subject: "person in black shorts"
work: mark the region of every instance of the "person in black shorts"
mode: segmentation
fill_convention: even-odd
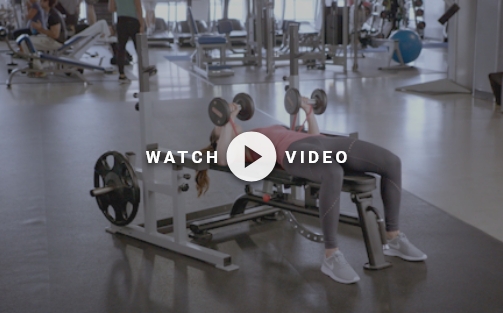
[[[118,44],[117,45],[117,61],[119,72],[119,80],[121,84],[130,82],[124,71],[126,47],[127,42],[130,38],[132,39],[136,49],[137,48],[136,41],[136,34],[144,32],[144,25],[142,5],[141,0],[109,0],[109,8],[110,12],[117,12],[117,24],[116,28]]]

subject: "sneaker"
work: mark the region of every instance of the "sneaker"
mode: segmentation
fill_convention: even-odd
[[[122,84],[127,84],[131,83],[131,80],[126,76],[119,76],[119,82],[122,86]]]
[[[343,254],[338,250],[327,258],[325,256],[321,269],[322,272],[330,277],[334,280],[340,283],[346,284],[350,284],[355,283],[361,279],[351,266],[346,260]]]
[[[387,245],[385,245],[383,253],[388,256],[396,256],[408,261],[423,261],[427,259],[427,255],[421,251],[410,242],[404,234],[400,232],[394,239],[387,241]]]

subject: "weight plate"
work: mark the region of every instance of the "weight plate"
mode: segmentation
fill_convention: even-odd
[[[140,200],[140,190],[134,170],[127,159],[121,154],[115,151],[111,151],[102,155],[97,161],[94,168],[94,188],[114,187],[114,190],[96,197],[97,202],[100,209],[107,219],[113,224],[119,226],[123,226],[127,225],[133,221],[137,213]],[[113,159],[113,166],[111,166],[107,160],[111,156]]]
[[[284,101],[284,105],[287,112],[292,115],[297,114],[301,106],[302,99],[299,91],[295,88],[289,88],[285,94]]]
[[[239,93],[234,97],[233,102],[241,106],[241,109],[237,116],[239,120],[245,121],[250,119],[253,117],[255,109],[254,102],[251,96],[245,93]]]
[[[316,105],[313,106],[313,110],[314,114],[319,115],[324,113],[326,109],[327,105],[327,97],[326,92],[322,89],[317,89],[313,91],[310,98],[316,100]]]
[[[230,109],[227,101],[221,98],[216,97],[212,100],[209,105],[208,109],[208,113],[211,120],[216,126],[222,126],[226,124],[229,120],[230,116]]]

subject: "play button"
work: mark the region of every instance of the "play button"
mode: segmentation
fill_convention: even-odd
[[[250,163],[246,163],[245,166],[245,168],[252,164],[261,158],[263,157],[258,153],[249,147],[245,145],[245,158],[246,156],[246,149],[250,150],[249,151],[257,156],[255,160],[254,161]]]
[[[249,182],[253,182],[261,180],[268,176],[273,169],[276,163],[276,153],[273,143],[264,135],[257,132],[244,132],[233,139],[229,145],[226,156],[228,165],[233,174],[240,179]],[[255,160],[250,163],[246,163],[246,150],[248,150]]]

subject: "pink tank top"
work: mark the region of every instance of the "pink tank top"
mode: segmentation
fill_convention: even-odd
[[[282,166],[285,153],[290,145],[294,142],[305,138],[313,136],[312,134],[297,132],[290,130],[280,125],[268,126],[270,127],[259,128],[251,130],[262,134],[269,138],[273,144],[276,150],[277,163]],[[254,160],[258,159],[258,155],[252,152],[251,151],[250,155]]]

